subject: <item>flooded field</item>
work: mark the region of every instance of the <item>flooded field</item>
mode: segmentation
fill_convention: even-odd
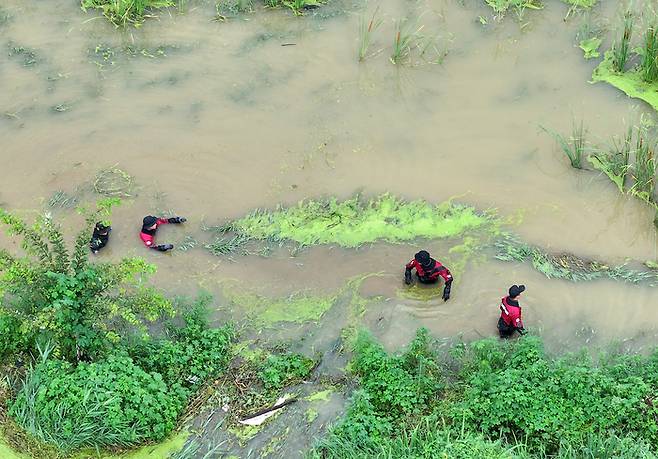
[[[561,1],[547,1],[544,9],[496,20],[483,2],[448,0],[385,0],[380,3],[337,0],[298,17],[281,10],[265,10],[216,22],[214,5],[196,1],[149,19],[139,28],[118,29],[92,12],[82,13],[75,1],[29,2],[4,0],[1,5],[8,18],[0,24],[0,205],[26,217],[44,209],[53,212],[66,228],[74,229],[82,222],[73,209],[48,206],[54,193],[61,191],[82,201],[97,199],[92,187],[98,171],[115,166],[134,177],[134,193],[114,212],[112,240],[100,257],[144,256],[159,267],[154,282],[174,293],[194,294],[202,287],[217,296],[217,320],[249,318],[245,302],[231,301],[229,286],[276,300],[298,294],[332,297],[352,280],[371,274],[356,286],[362,309],[355,313],[349,300],[338,300],[317,324],[274,324],[249,332],[259,339],[301,339],[298,349],[330,355],[343,327],[359,323],[369,328],[392,351],[409,342],[420,325],[439,338],[494,336],[499,301],[511,284],[525,284],[524,309],[526,325],[541,332],[549,346],[557,350],[620,341],[641,349],[654,342],[658,329],[658,288],[610,280],[578,282],[546,278],[529,264],[497,261],[490,252],[472,255],[458,267],[450,301],[404,295],[403,265],[423,247],[449,266],[461,260],[448,252],[460,239],[394,244],[379,242],[352,249],[323,245],[296,250],[286,245],[263,255],[214,256],[202,247],[213,238],[204,228],[244,216],[252,211],[326,197],[377,196],[385,192],[404,199],[440,203],[451,199],[483,211],[492,210],[525,242],[556,254],[567,253],[613,265],[657,260],[658,242],[652,211],[634,198],[622,196],[603,175],[571,168],[553,138],[540,127],[568,134],[574,120],[584,120],[590,141],[603,144],[654,111],[605,84],[589,84],[595,63],[584,60],[575,38],[585,23],[615,28],[616,2],[604,2],[590,13],[571,13]],[[185,227],[165,227],[157,235],[162,242],[198,241],[194,247],[165,254],[147,252],[138,237],[142,216],[155,213],[188,217]],[[395,65],[389,59],[398,19],[410,17],[435,46],[425,59],[413,54],[409,62]],[[372,37],[371,56],[359,63],[359,18],[378,9],[384,22]],[[286,446],[290,458],[308,446],[298,437]],[[332,413],[341,409],[337,397],[326,403]],[[327,371],[336,371],[345,363],[338,359]],[[321,411],[318,423],[332,419]]]

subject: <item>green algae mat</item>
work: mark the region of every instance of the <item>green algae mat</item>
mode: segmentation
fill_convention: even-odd
[[[274,210],[257,210],[246,216],[211,229],[219,233],[219,240],[214,243],[216,248],[224,242],[231,248],[219,253],[227,253],[251,241],[279,244],[286,242],[296,243],[303,247],[316,245],[331,244],[347,248],[356,248],[364,244],[380,241],[398,243],[420,238],[433,239],[455,237],[476,229],[493,226],[496,222],[489,214],[477,212],[474,208],[448,201],[435,205],[423,200],[405,201],[389,194],[385,194],[365,201],[359,196],[343,201],[334,198],[323,200],[307,200],[291,207],[280,207]],[[230,232],[234,235],[231,239],[220,239]]]
[[[623,73],[615,72],[613,68],[613,56],[611,51],[607,51],[604,55],[604,59],[594,71],[592,77],[592,82],[606,82],[627,94],[629,97],[641,99],[649,104],[656,110],[658,110],[658,84],[645,82],[642,78],[639,72],[629,71]]]

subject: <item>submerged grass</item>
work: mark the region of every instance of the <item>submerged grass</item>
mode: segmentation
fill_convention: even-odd
[[[495,258],[505,261],[531,262],[533,267],[548,278],[563,279],[575,282],[588,281],[605,278],[632,283],[650,282],[652,286],[658,279],[656,273],[649,270],[637,270],[628,268],[624,265],[612,267],[597,261],[583,259],[573,254],[565,253],[555,255],[548,253],[537,247],[526,244],[510,234],[505,234],[494,243],[497,250]]]
[[[642,135],[642,128],[639,133],[635,153],[635,161],[632,174],[634,183],[630,190],[630,193],[650,204],[655,204],[656,167],[655,152],[656,142],[651,140],[646,135]]]
[[[389,194],[385,194],[367,201],[358,196],[344,201],[333,199],[303,201],[292,207],[280,207],[272,211],[257,210],[243,218],[229,222],[216,229],[221,234],[230,232],[240,237],[240,241],[252,240],[273,243],[293,242],[303,246],[330,244],[351,248],[378,241],[397,242],[410,241],[420,237],[429,239],[454,237],[475,229],[496,227],[496,221],[492,216],[478,212],[473,208],[448,201],[435,206],[423,200],[407,202]]]

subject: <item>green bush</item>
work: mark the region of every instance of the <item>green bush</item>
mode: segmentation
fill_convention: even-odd
[[[10,234],[19,236],[25,254],[14,255],[0,248],[0,313],[4,326],[10,325],[26,339],[18,339],[10,346],[4,346],[4,352],[25,352],[36,350],[31,346],[38,340],[54,343],[53,356],[73,362],[99,358],[121,338],[120,333],[129,328],[136,328],[146,337],[147,331],[146,323],[173,312],[171,303],[160,293],[145,284],[146,277],[155,271],[155,267],[138,258],[127,258],[115,263],[88,263],[88,243],[94,223],[103,214],[109,213],[109,209],[116,201],[100,201],[97,211],[88,213],[85,227],[79,232],[71,251],[67,246],[60,228],[46,215],[38,217],[34,224],[30,225],[0,208],[0,221],[6,225]]]
[[[658,363],[658,352],[649,356],[617,354],[602,354],[594,361],[587,352],[555,358],[546,355],[540,338],[530,336],[514,341],[486,339],[453,347],[441,373],[438,363],[440,354],[431,348],[426,331],[421,330],[406,352],[398,356],[391,356],[365,332],[358,335],[350,368],[359,378],[361,388],[355,392],[345,415],[318,444],[312,455],[325,458],[430,458],[439,457],[462,458],[552,458],[557,459],[604,458],[655,458],[658,440]]]
[[[493,340],[485,340],[471,344],[469,363],[462,374],[464,390],[451,408],[455,422],[463,422],[471,431],[481,431],[496,437],[500,435],[508,439],[525,438],[532,450],[557,451],[563,440],[578,442],[588,434],[613,430],[632,433],[653,443],[658,439],[658,409],[651,401],[658,388],[656,384],[656,355],[647,360],[640,357],[618,357],[595,366],[587,354],[554,360],[545,355],[539,338],[518,340],[513,346],[499,344]]]
[[[231,325],[226,325],[220,328],[210,328],[205,313],[210,297],[202,296],[196,303],[192,309],[183,314],[184,325],[180,327],[172,325],[167,326],[168,338],[148,341],[129,348],[129,352],[137,364],[149,372],[156,372],[162,375],[165,382],[172,387],[180,387],[188,394],[194,389],[208,380],[217,376],[225,369],[231,356],[231,345],[235,336],[234,330]]]
[[[266,389],[279,389],[296,381],[302,380],[309,376],[315,364],[314,360],[299,354],[291,353],[287,353],[279,355],[275,354],[269,355],[262,364],[258,376]]]
[[[55,445],[64,451],[87,447],[129,446],[143,442],[162,440],[171,432],[184,405],[181,395],[170,392],[159,374],[146,372],[140,368],[126,355],[111,355],[105,361],[96,363],[81,363],[76,367],[67,362],[56,360],[44,360],[28,373],[26,380],[16,399],[10,405],[10,413],[21,427],[41,440]]]
[[[21,330],[21,322],[17,317],[4,313],[0,308],[0,361],[5,361],[11,356],[19,353],[30,347],[29,344],[30,338],[24,334],[23,330]]]

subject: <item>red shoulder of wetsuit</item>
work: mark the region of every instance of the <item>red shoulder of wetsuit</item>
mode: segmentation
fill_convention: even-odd
[[[521,316],[522,312],[522,309],[518,302],[509,299],[509,296],[508,296],[501,299],[501,317],[506,325],[515,327],[516,328],[524,328]],[[515,305],[510,303],[510,301],[514,301]]]
[[[453,278],[449,270],[439,262],[435,260],[435,265],[431,272],[426,272],[420,263],[413,258],[405,267],[407,269],[416,269],[418,276],[431,280],[435,280],[440,276],[447,282],[451,282]]]
[[[140,238],[147,247],[151,247],[153,245],[155,233],[157,229],[157,225],[165,224],[169,223],[168,219],[160,218],[158,218],[156,222],[156,228],[152,230],[151,229],[152,234],[147,233],[143,231],[140,232]]]

